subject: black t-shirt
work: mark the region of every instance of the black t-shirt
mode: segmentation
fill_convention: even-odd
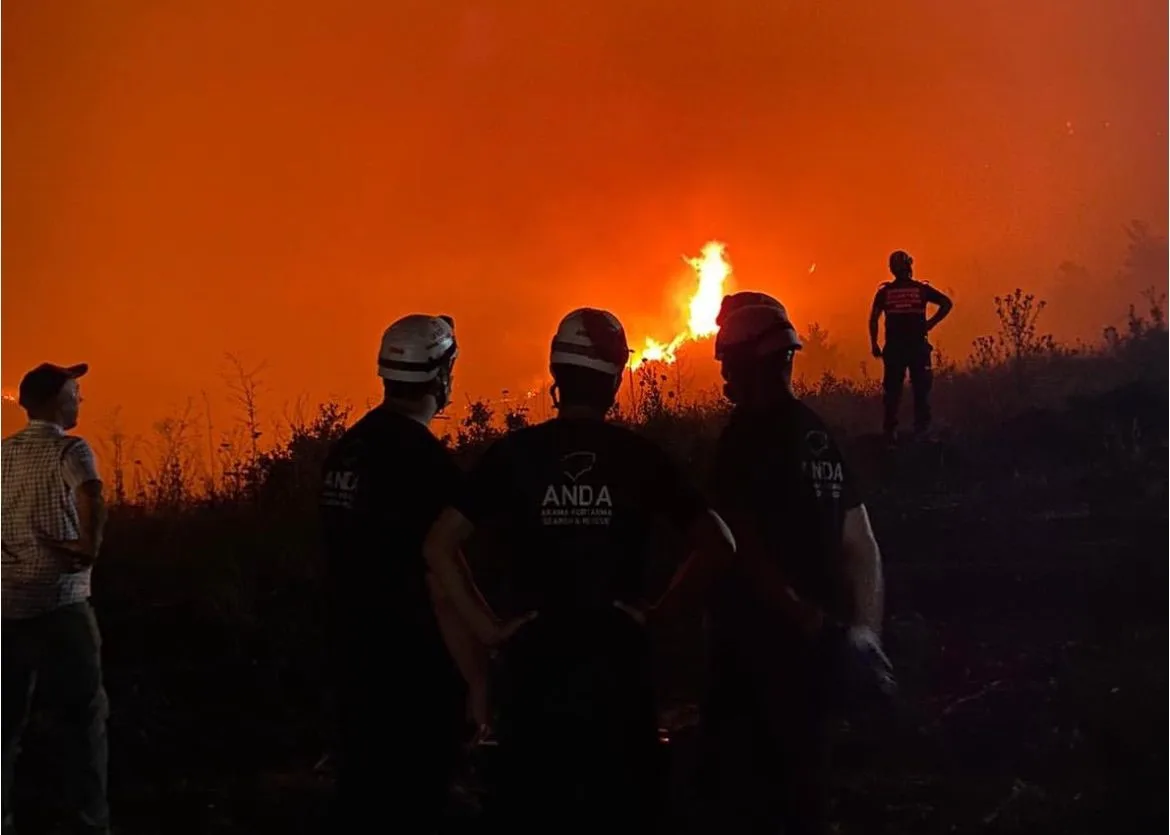
[[[428,669],[448,676],[456,669],[442,639],[427,588],[423,541],[440,510],[452,503],[460,488],[461,473],[447,451],[425,426],[412,419],[381,407],[368,412],[334,444],[326,460],[320,506],[338,656],[352,657],[385,675],[385,661],[391,661],[396,669]]]
[[[926,339],[926,305],[930,303],[940,305],[945,301],[945,296],[930,285],[914,280],[888,282],[881,285],[875,296],[874,303],[875,308],[885,314],[885,324],[886,344],[896,347],[917,345]]]
[[[471,522],[492,532],[511,555],[510,585],[520,608],[540,610],[539,622],[604,610],[612,613],[614,599],[637,603],[644,599],[648,541],[656,518],[662,518],[682,529],[708,507],[702,496],[664,451],[648,440],[623,427],[599,420],[559,418],[509,434],[489,448],[468,476],[466,488],[456,506]]]
[[[799,595],[841,617],[846,616],[840,565],[845,512],[862,504],[856,480],[824,422],[810,408],[794,398],[768,410],[755,412],[737,407],[719,440],[711,483],[716,511],[752,519],[769,557],[775,559]],[[712,616],[732,620],[740,603],[732,597],[713,607]]]

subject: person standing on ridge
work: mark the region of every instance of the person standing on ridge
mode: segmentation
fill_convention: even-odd
[[[100,634],[90,598],[92,569],[101,547],[107,513],[93,451],[84,439],[67,433],[77,425],[81,398],[78,380],[89,370],[86,364],[64,367],[44,363],[26,374],[19,386],[19,402],[29,416],[28,426],[2,441],[2,569],[3,833],[13,833],[12,791],[16,759],[35,691],[50,690],[64,727],[62,767],[64,782],[61,808],[69,813],[69,832],[98,834],[110,832],[107,796],[108,743],[107,738],[108,699],[103,684]]]
[[[880,644],[883,610],[881,556],[854,476],[826,424],[794,395],[791,386],[794,358],[802,343],[783,306],[771,296],[745,291],[723,298],[715,349],[733,411],[717,445],[710,486],[716,511],[725,518],[737,543],[735,568],[720,586],[709,610],[709,690],[701,709],[699,790],[701,831],[825,835],[831,831],[828,816],[830,727],[834,711],[851,700],[877,699],[893,693],[893,676]],[[759,578],[767,570],[782,593],[761,598]]]
[[[905,377],[909,373],[914,399],[914,423],[916,433],[925,433],[930,428],[931,414],[929,398],[932,382],[931,356],[933,349],[928,340],[928,334],[952,311],[953,303],[949,297],[925,283],[913,279],[913,260],[908,253],[900,250],[889,255],[889,269],[895,279],[881,285],[874,297],[869,318],[869,332],[872,355],[883,360],[883,403],[884,409],[883,432],[890,441],[896,440],[898,413]],[[885,314],[885,347],[878,345],[878,320]],[[926,314],[926,304],[935,304],[939,309],[928,319]]]
[[[357,421],[329,450],[319,500],[330,607],[331,648],[339,731],[339,767],[331,831],[344,832],[399,825],[421,833],[438,827],[463,750],[468,706],[479,723],[486,721],[481,703],[487,665],[480,646],[441,595],[426,569],[422,551],[423,538],[435,516],[457,495],[462,474],[448,452],[428,429],[433,417],[449,403],[457,346],[451,317],[414,314],[397,320],[383,333],[377,369],[383,383],[384,401]]]
[[[666,617],[699,604],[711,582],[733,558],[734,546],[726,527],[667,454],[644,437],[607,420],[631,353],[621,323],[608,311],[582,307],[567,314],[550,343],[555,419],[507,434],[487,449],[468,477],[466,492],[439,516],[426,541],[426,557],[450,598],[484,643],[492,646],[502,639],[500,623],[479,594],[460,557],[460,546],[478,528],[496,535],[511,559],[507,578],[516,610],[535,613],[501,652],[499,758],[492,826],[520,835],[569,831],[649,831],[658,817],[657,728],[646,617]],[[691,554],[658,604],[647,606],[646,571],[650,534],[657,518],[683,533]]]

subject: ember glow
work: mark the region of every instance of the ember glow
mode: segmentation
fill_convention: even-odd
[[[659,361],[669,364],[675,362],[677,349],[686,342],[708,337],[717,332],[716,320],[722,299],[727,290],[727,283],[732,274],[730,263],[725,258],[725,244],[712,240],[704,246],[698,258],[684,257],[684,261],[692,268],[697,281],[697,287],[687,303],[687,328],[665,343],[650,337],[646,338],[642,350],[633,354],[630,366],[634,370],[646,361]]]

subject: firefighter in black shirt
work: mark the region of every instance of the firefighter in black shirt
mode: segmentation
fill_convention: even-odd
[[[913,280],[913,260],[906,252],[896,251],[889,257],[889,268],[895,280],[882,284],[874,297],[869,320],[869,333],[873,357],[883,359],[884,373],[883,378],[884,432],[892,441],[896,436],[898,411],[905,377],[908,371],[913,391],[915,431],[922,434],[929,429],[931,418],[929,398],[932,381],[931,356],[933,350],[927,339],[929,332],[951,312],[953,304],[949,297],[925,283]],[[885,314],[885,348],[878,345],[878,320]],[[939,309],[928,319],[926,314],[926,304],[935,304]]]
[[[734,410],[718,444],[711,487],[717,511],[726,519],[738,543],[735,566],[709,609],[710,651],[710,690],[702,712],[701,819],[709,832],[827,834],[827,766],[830,707],[845,686],[858,695],[875,695],[892,687],[888,664],[880,647],[883,593],[879,552],[854,477],[824,422],[791,393],[792,365],[801,342],[782,304],[760,293],[742,293],[724,298],[715,350]],[[752,575],[739,569],[763,563],[782,576],[786,594],[770,602],[760,602]]]
[[[645,620],[698,605],[710,581],[732,558],[734,548],[724,525],[663,451],[632,431],[604,420],[619,389],[630,352],[622,326],[611,313],[587,308],[568,313],[553,337],[550,362],[557,418],[507,435],[488,449],[469,476],[465,493],[439,516],[425,547],[428,562],[461,612],[487,645],[501,641],[500,626],[459,563],[459,546],[477,528],[486,528],[502,540],[512,560],[508,579],[518,610],[538,613],[500,653],[505,676],[500,705],[500,765],[495,824],[510,832],[646,831],[658,813],[655,785],[656,723]],[[648,540],[655,518],[663,519],[685,534],[693,554],[657,605],[646,606],[645,578]]]
[[[338,781],[332,831],[349,833],[408,819],[410,831],[428,833],[438,824],[467,734],[465,720],[469,689],[476,716],[482,722],[486,659],[479,644],[440,594],[426,569],[421,545],[432,520],[458,495],[461,475],[453,460],[427,427],[449,400],[457,349],[451,317],[412,315],[397,321],[384,332],[377,367],[384,386],[384,402],[366,414],[335,443],[328,456],[320,502],[331,609],[331,649],[340,739]]]

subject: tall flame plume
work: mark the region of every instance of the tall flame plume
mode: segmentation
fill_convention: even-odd
[[[684,343],[713,335],[718,331],[716,320],[725,290],[725,286],[732,273],[731,265],[725,258],[725,244],[718,241],[710,241],[702,248],[700,257],[683,259],[694,271],[698,286],[687,304],[688,321],[686,329],[665,343],[647,336],[642,349],[631,356],[630,368],[635,369],[645,362],[656,361],[670,364],[676,361],[676,352]]]

